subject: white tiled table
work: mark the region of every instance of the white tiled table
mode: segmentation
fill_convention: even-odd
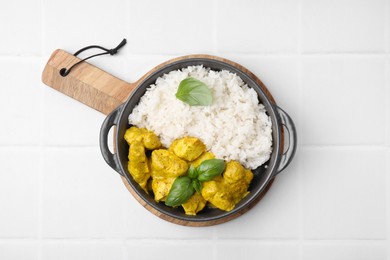
[[[390,0],[253,0],[143,1],[139,0],[85,1],[36,1],[17,0],[0,2],[0,109],[1,117],[0,142],[0,259],[74,259],[201,259],[208,260],[251,259],[354,260],[359,259],[390,260],[390,55]],[[297,154],[293,162],[276,180],[264,199],[249,212],[235,220],[218,226],[199,228],[182,227],[161,220],[144,209],[127,191],[118,175],[102,159],[98,144],[99,129],[105,116],[41,84],[41,72],[52,51],[59,48],[72,52],[92,43],[112,48],[125,37],[129,42],[116,57],[98,57],[90,62],[126,81],[133,82],[154,66],[173,57],[196,53],[207,53],[231,59],[243,65],[260,77],[273,94],[278,104],[292,116],[297,126],[299,140]]]

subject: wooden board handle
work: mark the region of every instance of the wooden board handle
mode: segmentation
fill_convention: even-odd
[[[136,84],[130,84],[86,62],[81,63],[72,69],[71,73],[64,77],[60,75],[60,70],[63,68],[68,68],[80,60],[79,58],[62,50],[59,49],[54,51],[47,63],[42,74],[42,81],[47,85],[95,109],[105,114],[109,114],[111,112],[117,107],[127,100],[127,99],[136,86]]]

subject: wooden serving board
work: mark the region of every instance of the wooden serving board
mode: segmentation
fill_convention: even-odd
[[[208,55],[191,55],[179,57],[168,61],[159,65],[151,70],[136,82],[132,83],[128,83],[86,62],[81,63],[72,69],[71,73],[64,77],[60,75],[60,69],[67,68],[81,60],[68,52],[59,49],[54,51],[47,63],[42,74],[42,82],[64,94],[65,94],[106,115],[125,102],[133,91],[144,78],[160,68],[170,63],[180,60],[191,58],[209,58],[231,64],[251,76],[263,88],[271,102],[275,104],[275,100],[262,82],[251,72],[242,66],[229,60],[214,56]],[[261,195],[252,203],[240,211],[225,218],[213,221],[199,222],[184,221],[173,218],[158,211],[150,206],[134,191],[125,178],[121,176],[123,183],[136,200],[156,216],[173,223],[186,226],[209,226],[223,223],[232,220],[245,213],[261,200],[273,183],[273,178],[269,183]]]

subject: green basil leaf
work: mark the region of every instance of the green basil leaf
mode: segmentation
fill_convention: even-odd
[[[212,95],[211,91],[207,86],[207,85],[200,81],[192,77],[188,77],[180,82],[176,95],[176,98],[192,106],[206,106],[212,104]]]
[[[192,182],[192,184],[195,190],[199,193],[201,193],[202,187],[202,186],[201,182],[197,179],[193,179]]]
[[[166,205],[174,207],[179,206],[184,203],[193,195],[195,191],[193,186],[192,183],[192,179],[187,176],[182,176],[175,179],[165,202]]]
[[[207,181],[208,181],[219,175],[223,172],[225,168],[225,164],[224,160],[220,159],[209,159],[211,160],[206,160],[201,163],[198,167],[197,170],[199,173],[198,180],[202,182]]]
[[[191,164],[188,170],[188,175],[191,179],[195,179],[197,178],[199,174],[196,168],[192,165]]]

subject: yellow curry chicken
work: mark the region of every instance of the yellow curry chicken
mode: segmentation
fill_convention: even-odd
[[[166,200],[173,184],[178,177],[187,175],[190,167],[197,167],[205,161],[215,158],[214,154],[207,150],[202,141],[194,137],[185,137],[174,140],[168,149],[162,147],[160,140],[153,132],[143,128],[138,128],[133,126],[126,130],[124,137],[129,145],[128,166],[128,171],[136,182],[148,193],[153,193],[154,199],[158,202]],[[201,192],[195,192],[185,203],[181,204],[186,214],[191,215],[195,215],[200,211],[208,204],[213,207],[226,211],[232,210],[239,201],[249,193],[248,188],[250,183],[253,178],[253,174],[250,170],[246,169],[238,162],[231,161],[227,163],[221,176],[215,177],[211,180],[203,182]],[[151,151],[151,156],[148,157],[146,151]]]

